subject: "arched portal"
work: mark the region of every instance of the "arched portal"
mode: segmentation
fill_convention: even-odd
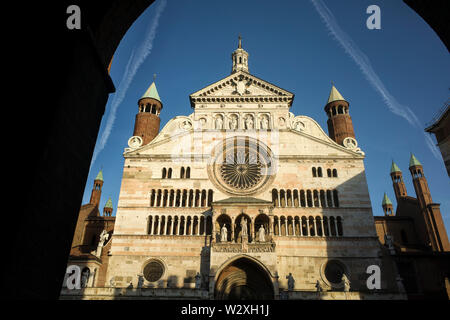
[[[274,292],[272,283],[269,274],[260,265],[248,258],[243,257],[233,261],[221,271],[216,281],[214,293],[214,298],[217,300],[267,300],[274,299]]]

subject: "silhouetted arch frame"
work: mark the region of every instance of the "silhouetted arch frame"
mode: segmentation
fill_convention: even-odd
[[[223,262],[221,266],[216,270],[214,277],[214,298],[216,299],[218,293],[217,292],[218,283],[217,282],[220,276],[225,269],[230,266],[234,263],[240,260],[248,260],[248,262],[252,263],[260,269],[261,275],[265,276],[270,284],[270,288],[273,294],[272,299],[274,299],[278,294],[278,288],[277,279],[263,263],[257,259],[251,256],[244,254],[239,254]]]
[[[141,273],[143,276],[144,281],[144,285],[149,284],[154,284],[164,279],[164,278],[167,273],[167,265],[162,259],[155,257],[151,257],[144,261],[144,262],[141,267]],[[158,279],[154,281],[150,281],[145,278],[144,270],[147,265],[151,263],[152,262],[156,262],[162,265],[163,271],[161,275]]]

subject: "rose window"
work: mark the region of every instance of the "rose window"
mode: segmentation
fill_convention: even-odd
[[[241,196],[254,194],[262,191],[262,187],[268,185],[267,182],[273,179],[275,174],[274,169],[278,167],[273,163],[274,159],[270,150],[261,141],[247,137],[233,137],[222,141],[218,143],[212,154],[213,156],[211,163],[208,168],[208,173],[213,183],[225,192]]]
[[[256,185],[261,179],[261,163],[259,160],[257,155],[244,150],[240,150],[226,155],[225,160],[220,169],[222,177],[227,184],[237,189],[247,189]]]

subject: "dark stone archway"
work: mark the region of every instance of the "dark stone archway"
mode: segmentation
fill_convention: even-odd
[[[274,299],[274,292],[273,285],[266,270],[265,270],[255,262],[247,258],[239,258],[228,265],[221,271],[216,281],[215,287],[214,298],[217,300],[269,300]]]
[[[2,296],[15,299],[58,299],[66,267],[67,261],[95,144],[109,94],[116,90],[107,72],[112,57],[123,36],[135,20],[155,0],[63,0],[54,2],[13,2],[8,4],[9,26],[4,41],[9,48],[4,52],[12,54],[10,58],[4,59],[15,68],[8,80],[9,106],[3,115],[11,125],[9,130],[16,143],[7,171],[14,174],[8,187],[12,197],[7,197],[12,211],[4,217],[2,221],[10,233],[3,232],[5,246],[3,263]],[[66,26],[68,5],[78,5],[81,10],[81,30],[69,30]]]

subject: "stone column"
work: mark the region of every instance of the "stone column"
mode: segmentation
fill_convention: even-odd
[[[323,221],[323,217],[320,218],[321,222],[322,236],[325,236],[325,233]]]
[[[296,236],[296,229],[295,218],[294,216],[292,221],[293,223],[293,236]]]
[[[166,235],[167,228],[168,222],[168,217],[166,216],[164,216],[164,220],[165,220],[164,226],[163,235]]]
[[[254,219],[252,216],[251,221],[251,228],[250,226],[251,231],[249,232],[251,232],[251,236],[252,242],[256,242],[253,240],[256,238],[254,224]]]
[[[315,217],[313,220],[314,226],[314,230],[315,236],[318,236],[317,229],[317,222]]]
[[[160,233],[160,228],[161,220],[161,216],[158,216],[158,222],[156,234],[159,235]]]
[[[153,216],[151,216],[151,224],[149,221],[149,235],[152,235],[153,233],[153,227],[154,223]],[[150,218],[149,219],[150,221]]]
[[[234,236],[235,226],[235,220],[233,216],[231,219],[231,242],[235,242]]]
[[[302,224],[303,220],[302,222],[302,217],[300,217],[299,220],[299,226],[300,236],[303,236]]]
[[[181,216],[179,216],[178,219],[177,228],[176,235],[178,236],[180,232],[181,218]]]
[[[330,221],[329,217],[327,217],[327,221],[328,231],[329,236],[331,236],[331,234]]]
[[[306,217],[307,232],[307,236],[310,236],[309,219],[310,218]]]
[[[289,218],[285,217],[285,230],[286,236],[290,235],[288,233],[288,219]]]

